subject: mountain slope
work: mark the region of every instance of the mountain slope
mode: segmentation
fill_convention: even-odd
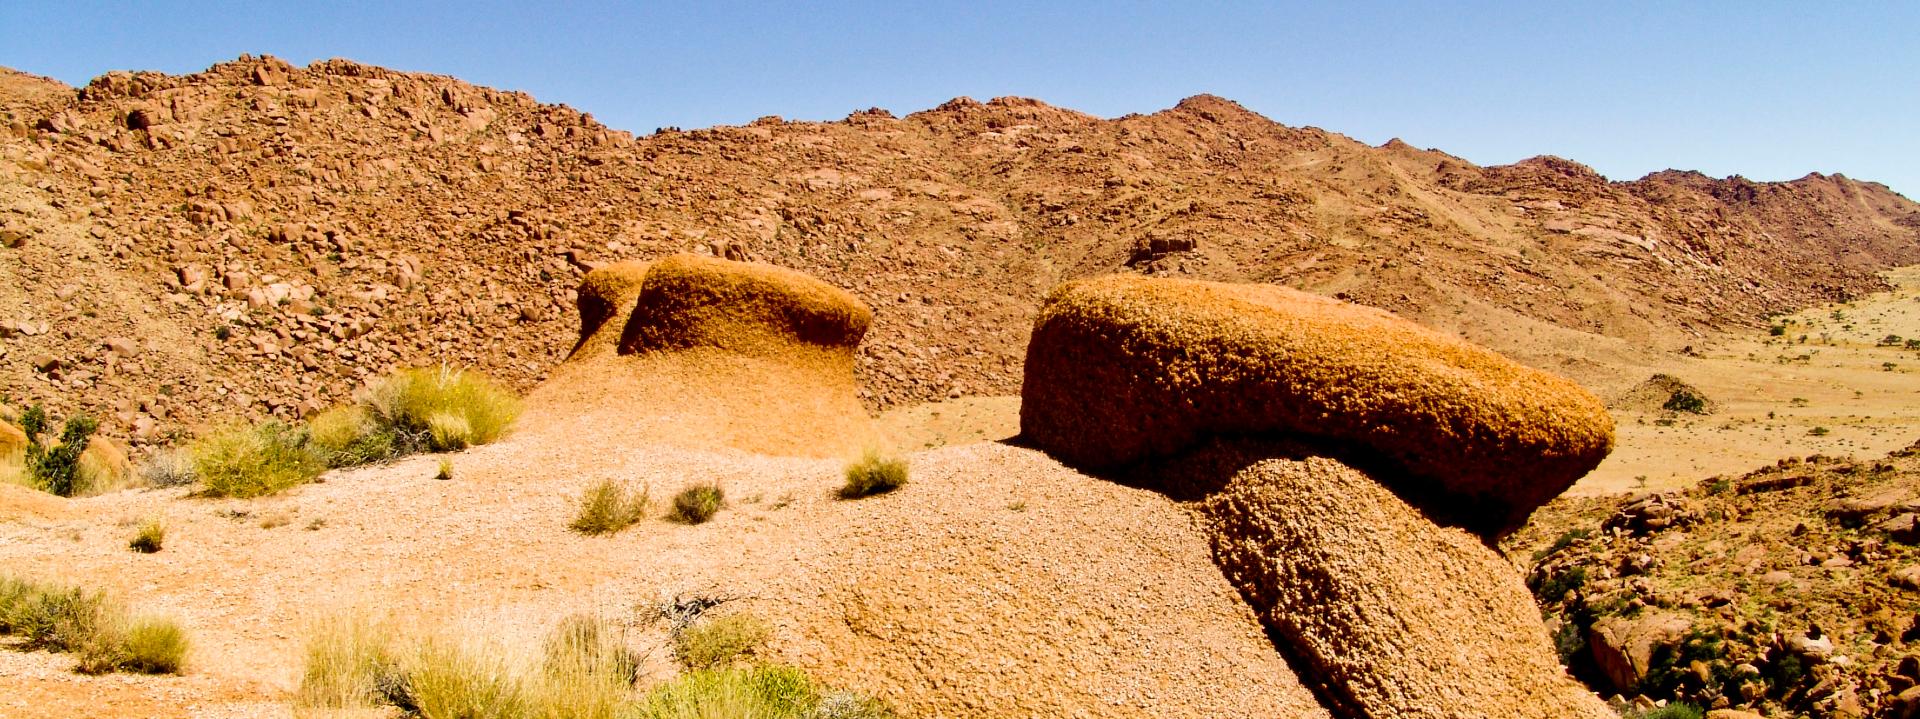
[[[960,100],[902,118],[871,109],[828,124],[763,119],[746,126],[629,136],[574,110],[440,76],[401,73],[336,59],[298,69],[274,58],[244,57],[197,74],[111,73],[74,92],[20,73],[0,73],[0,230],[23,243],[0,254],[0,394],[105,414],[110,432],[154,440],[225,414],[295,414],[340,399],[363,378],[400,364],[469,363],[524,388],[545,375],[575,332],[572,294],[586,268],[688,250],[756,259],[800,269],[852,291],[875,309],[875,324],[857,359],[863,398],[872,409],[953,396],[1013,394],[1036,304],[1060,280],[1117,270],[1284,284],[1386,308],[1592,384],[1626,381],[1613,360],[1690,344],[1719,329],[1757,323],[1766,314],[1881,288],[1873,271],[1920,261],[1920,206],[1878,185],[1830,175],[1772,184],[1671,172],[1611,183],[1580,164],[1549,157],[1489,168],[1395,141],[1375,148],[1320,129],[1283,127],[1218,97],[1196,96],[1162,112],[1106,120],[1024,99]]]

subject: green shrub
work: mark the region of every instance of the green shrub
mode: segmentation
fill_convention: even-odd
[[[717,483],[704,483],[685,488],[674,497],[672,510],[668,517],[672,520],[688,524],[699,524],[710,520],[724,504],[724,493]]]
[[[135,551],[143,553],[154,553],[159,551],[163,548],[166,532],[164,524],[157,518],[149,518],[142,521],[135,536],[129,543],[129,547]]]
[[[649,492],[645,489],[633,490],[622,484],[609,479],[597,483],[588,489],[581,499],[578,514],[569,526],[573,530],[583,534],[594,535],[617,532],[637,523],[645,516],[650,504]]]
[[[272,421],[252,426],[233,426],[196,441],[189,449],[195,470],[209,495],[246,498],[272,494],[315,480],[326,468],[326,460],[310,446],[303,431]]]
[[[1686,387],[1673,391],[1668,399],[1663,405],[1663,410],[1698,414],[1706,414],[1707,403],[1704,397]]]
[[[1830,433],[1829,429],[1823,426],[1816,426],[1809,430],[1808,434],[1812,436],[1825,436]]]
[[[885,455],[875,448],[869,448],[863,453],[862,457],[845,467],[845,483],[837,494],[842,498],[851,499],[889,492],[907,484],[908,466],[904,459]]]
[[[81,460],[93,433],[97,430],[97,421],[85,415],[78,415],[68,418],[62,429],[58,444],[48,447],[41,442],[41,435],[50,429],[48,416],[42,406],[34,405],[22,414],[21,428],[28,439],[24,454],[24,470],[36,487],[62,497],[73,497],[83,488]]]
[[[1575,542],[1592,536],[1593,530],[1589,528],[1574,528],[1566,531],[1556,538],[1549,546],[1538,551],[1533,556],[1533,561],[1537,562],[1570,546]]]
[[[427,435],[429,447],[435,451],[447,451],[493,442],[504,434],[520,413],[520,402],[508,392],[478,374],[445,367],[406,370],[375,383],[362,393],[359,400],[381,422],[404,432]]]
[[[720,668],[688,672],[654,689],[639,706],[636,716],[640,719],[726,719],[750,717],[756,719],[800,719],[807,716],[820,702],[819,692],[803,672],[790,667],[764,665],[746,668]]]
[[[771,628],[765,621],[748,614],[734,614],[690,625],[675,633],[674,640],[675,659],[688,670],[701,670],[727,666],[753,656],[762,649],[771,633]]]
[[[1686,703],[1674,702],[1666,705],[1642,712],[1629,712],[1627,716],[1631,719],[1703,719],[1705,713],[1699,707]]]

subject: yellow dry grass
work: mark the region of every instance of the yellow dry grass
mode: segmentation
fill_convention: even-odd
[[[1280,287],[1121,276],[1066,282],[1046,298],[1029,346],[1023,390],[1022,431],[1032,440],[1070,463],[1088,467],[1112,467],[1179,452],[1212,434],[1275,434],[1315,439],[1385,459],[1411,474],[1421,492],[1439,490],[1452,505],[1471,509],[1473,523],[1496,530],[1517,525],[1534,508],[1560,493],[1602,460],[1612,447],[1613,421],[1601,401],[1574,383],[1381,311]]]

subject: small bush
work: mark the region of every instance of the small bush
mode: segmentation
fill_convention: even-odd
[[[178,673],[183,666],[189,643],[184,630],[169,620],[148,617],[129,622],[123,609],[102,593],[75,588],[44,585],[12,578],[0,578],[0,633],[23,637],[25,649],[75,653],[79,659],[75,670],[87,673],[126,671],[149,673]]]
[[[37,488],[64,497],[73,497],[84,487],[81,469],[81,459],[97,427],[97,421],[85,415],[78,415],[68,418],[61,431],[58,444],[49,447],[41,442],[41,435],[50,429],[50,421],[44,409],[35,404],[22,414],[21,428],[28,442],[24,452],[24,469]]]
[[[505,433],[520,412],[520,402],[509,393],[478,374],[444,367],[407,370],[373,384],[360,397],[360,402],[382,422],[406,432],[427,434],[430,448],[436,451],[454,450],[495,441]]]
[[[308,445],[304,432],[277,422],[268,422],[257,425],[229,427],[197,441],[190,448],[194,467],[209,495],[246,498],[272,494],[315,480],[326,468],[327,461]]]
[[[532,715],[528,698],[511,664],[497,647],[467,647],[450,638],[437,637],[426,640],[403,663],[405,691],[399,703],[412,705],[414,713],[424,717],[475,718],[513,718]]]
[[[764,665],[748,668],[722,668],[688,672],[653,690],[641,704],[636,715],[639,719],[728,719],[736,717],[752,717],[758,719],[802,719],[821,703],[818,691],[805,673],[790,667]]]
[[[645,516],[650,504],[649,492],[645,489],[633,490],[622,484],[609,479],[595,484],[581,497],[578,515],[568,527],[583,534],[594,535],[617,532],[637,523]]]
[[[164,524],[157,518],[149,518],[142,521],[134,538],[130,541],[129,546],[132,550],[143,553],[154,553],[159,551],[163,548],[166,532]]]
[[[845,500],[889,492],[906,484],[908,477],[908,465],[903,458],[884,455],[877,449],[870,448],[865,451],[860,459],[848,465],[845,470],[845,483],[837,494]]]
[[[438,463],[435,479],[444,481],[453,479],[453,464],[451,459],[443,458]]]
[[[690,671],[728,666],[740,660],[751,657],[762,649],[771,633],[771,628],[765,621],[748,614],[734,614],[690,625],[674,634],[675,659]]]
[[[672,520],[688,524],[699,524],[710,520],[724,504],[724,493],[718,484],[708,483],[691,486],[683,490],[674,497],[672,511],[668,517]]]
[[[140,467],[141,478],[147,486],[159,488],[186,486],[197,482],[198,478],[194,471],[191,456],[186,452],[177,449],[169,448],[154,452]]]
[[[1829,434],[1830,430],[1823,426],[1816,426],[1809,430],[1808,434],[1812,436],[1825,436]]]
[[[391,648],[392,634],[387,627],[358,616],[336,616],[323,619],[314,629],[305,648],[305,662],[300,685],[295,695],[295,703],[300,706],[323,708],[349,708],[377,706],[388,699],[381,687],[395,684],[390,678],[396,674],[394,655]]]
[[[1632,719],[1701,719],[1705,716],[1703,710],[1696,706],[1686,703],[1675,702],[1643,712],[1630,712],[1626,715]]]
[[[1554,540],[1549,546],[1538,551],[1533,556],[1533,561],[1537,562],[1570,546],[1575,542],[1592,536],[1593,532],[1590,528],[1575,528],[1566,531]]]
[[[358,404],[352,404],[332,408],[314,415],[307,420],[308,435],[312,445],[331,467],[348,467],[383,461],[403,455],[406,443],[393,429],[381,425],[366,407]]]
[[[1707,402],[1703,396],[1687,388],[1682,388],[1673,391],[1668,399],[1663,405],[1663,410],[1698,414],[1707,414]]]
[[[149,674],[177,674],[184,666],[184,660],[189,647],[189,642],[183,629],[170,620],[155,618],[144,618],[135,621],[124,631],[123,650],[115,670]]]

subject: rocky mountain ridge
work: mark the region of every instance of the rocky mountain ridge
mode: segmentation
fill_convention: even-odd
[[[227,415],[296,415],[341,399],[365,378],[404,364],[469,364],[524,389],[546,375],[574,334],[574,293],[584,272],[607,263],[691,251],[794,267],[849,290],[876,309],[873,327],[857,358],[864,402],[873,409],[956,396],[1015,394],[1026,337],[1042,295],[1061,280],[1117,271],[1285,284],[1390,310],[1593,384],[1615,379],[1597,355],[1674,350],[1777,312],[1881,288],[1876,270],[1920,261],[1920,206],[1879,185],[1834,175],[1767,184],[1673,171],[1612,183],[1580,164],[1548,156],[1490,168],[1395,141],[1375,148],[1320,129],[1283,127],[1224,99],[1199,95],[1161,112],[1106,120],[1022,98],[955,101],[901,118],[875,108],[824,124],[764,118],[748,125],[631,136],[572,109],[450,79],[329,59],[301,69],[270,57],[244,57],[193,75],[111,72],[79,90],[7,70],[0,79],[0,391],[10,399],[104,414],[109,432],[153,442]]]

